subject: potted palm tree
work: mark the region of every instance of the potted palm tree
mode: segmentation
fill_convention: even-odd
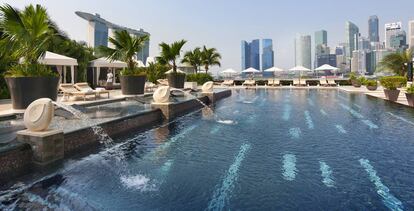
[[[405,64],[412,62],[412,60],[414,56],[414,48],[411,48],[404,51],[399,51],[386,55],[379,63],[379,68],[377,68],[381,71],[386,70],[390,70],[393,72],[397,75],[402,76],[407,76],[408,70],[408,66]]]
[[[407,99],[407,101],[409,105],[409,106],[414,107],[414,85],[411,85],[411,86],[407,88],[407,90],[405,94]]]
[[[176,62],[178,58],[179,58],[181,53],[181,49],[186,42],[185,40],[182,40],[171,43],[170,45],[164,42],[163,42],[159,45],[161,48],[161,55],[156,59],[162,64],[168,64],[172,66],[172,73],[166,74],[168,81],[170,87],[177,88],[184,88],[185,77],[186,77],[185,73],[181,73],[177,72],[177,66]]]
[[[220,62],[221,56],[215,48],[207,48],[205,45],[201,53],[201,59],[205,69],[205,73],[207,73],[209,69],[209,66],[218,65],[220,68],[221,64]]]
[[[133,57],[145,46],[145,42],[149,40],[149,36],[145,35],[141,36],[136,36],[130,35],[125,29],[120,31],[115,31],[114,38],[110,37],[108,41],[113,44],[114,48],[103,46],[98,46],[98,51],[112,61],[115,60],[119,60],[125,62],[128,66],[122,70],[120,74],[121,89],[123,95],[134,95],[143,94],[144,92],[146,77],[145,68],[141,68],[137,67],[137,64]]]
[[[382,77],[380,80],[381,85],[384,87],[384,93],[387,99],[391,101],[396,101],[398,98],[400,92],[401,91],[397,89],[403,86],[407,83],[407,79],[405,77],[401,76],[389,76],[385,77]]]
[[[201,67],[202,63],[201,56],[201,51],[199,47],[197,47],[192,51],[188,51],[185,53],[183,58],[181,62],[192,66],[194,69],[194,73],[197,74],[200,65]]]
[[[45,8],[38,5],[34,6],[30,5],[21,11],[7,4],[0,7],[0,27],[3,32],[0,39],[0,48],[2,53],[6,53],[13,56],[16,60],[20,59],[20,63],[16,63],[10,66],[8,70],[5,74],[5,79],[11,96],[13,109],[24,109],[33,101],[40,98],[49,98],[55,101],[57,98],[57,93],[59,81],[59,77],[58,73],[53,71],[45,65],[39,63],[38,60],[46,51],[51,44],[51,40],[58,35],[58,29],[50,19]]]
[[[375,91],[377,88],[377,81],[375,80],[366,80],[364,83],[364,84],[368,90],[373,91]]]

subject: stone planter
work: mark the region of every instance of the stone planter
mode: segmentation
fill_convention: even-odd
[[[181,89],[185,87],[184,86],[186,75],[184,74],[179,74],[169,73],[171,74],[167,74],[167,76],[168,82],[170,87]]]
[[[29,105],[31,103],[36,100],[40,98],[49,98],[54,101],[56,101],[57,97],[59,82],[59,77],[6,77],[5,80],[11,95],[12,105],[13,109],[26,109]]]
[[[390,90],[384,89],[384,93],[387,99],[391,101],[397,101],[400,91],[401,90]]]
[[[377,90],[377,86],[366,86],[366,87],[368,90],[373,91]]]
[[[362,86],[360,85],[362,85],[360,81],[356,80],[351,80],[352,86],[356,87],[357,87],[357,88]]]
[[[409,106],[414,107],[414,94],[405,93],[407,101],[409,105]]]
[[[120,76],[120,80],[122,93],[124,95],[135,95],[144,94],[145,84],[146,80],[146,76],[144,75],[142,76]]]

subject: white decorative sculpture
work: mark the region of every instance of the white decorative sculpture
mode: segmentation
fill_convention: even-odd
[[[209,93],[213,92],[214,84],[214,82],[212,81],[207,81],[209,82],[204,83],[202,87],[202,92],[205,93]]]
[[[47,130],[54,115],[54,106],[51,99],[47,98],[40,98],[40,99],[33,101],[27,108],[24,114],[24,123],[26,127],[29,131],[43,131]]]
[[[169,101],[170,93],[170,87],[168,86],[162,86],[160,87],[154,91],[153,96],[154,103],[165,103]]]

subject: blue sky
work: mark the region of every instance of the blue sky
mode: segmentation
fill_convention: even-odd
[[[0,1],[20,8],[30,3],[40,3],[47,8],[50,15],[64,31],[68,33],[72,39],[81,40],[87,40],[87,23],[73,13],[77,11],[98,13],[104,18],[112,22],[132,28],[142,28],[151,33],[150,56],[156,56],[159,51],[158,44],[163,41],[170,42],[180,39],[188,40],[184,50],[203,45],[210,47],[216,47],[223,56],[222,69],[229,68],[240,69],[240,41],[258,38],[269,38],[273,39],[275,54],[275,65],[284,68],[291,68],[294,64],[294,38],[296,33],[309,34],[313,37],[316,30],[324,29],[328,31],[328,44],[333,47],[344,40],[344,33],[345,21],[349,20],[358,25],[363,36],[367,36],[367,22],[370,15],[378,15],[380,22],[380,32],[381,40],[384,36],[383,25],[388,22],[402,21],[406,31],[408,20],[414,20],[414,0],[313,0],[291,0],[287,1],[267,0],[246,1],[240,0],[178,0],[174,1],[162,0],[119,0],[115,1],[101,0],[73,0],[69,1],[47,0],[40,1],[20,0]]]

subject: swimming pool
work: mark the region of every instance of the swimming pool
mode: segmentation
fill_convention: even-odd
[[[195,112],[170,123],[139,134],[131,133],[119,139],[125,140],[116,146],[82,158],[68,160],[63,166],[44,174],[32,175],[0,193],[0,208],[39,208],[96,209],[125,210],[129,209],[152,210],[350,210],[414,210],[414,141],[414,113],[411,109],[363,95],[351,94],[335,90],[282,89],[278,90],[251,89],[247,90],[234,90],[232,97],[219,102],[214,109],[219,119],[232,121],[214,121],[207,110]]]

